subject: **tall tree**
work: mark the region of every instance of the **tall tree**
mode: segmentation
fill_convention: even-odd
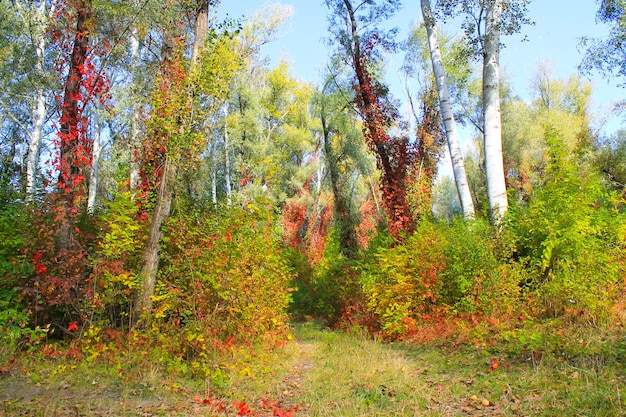
[[[396,124],[399,117],[396,109],[389,96],[387,88],[377,80],[374,71],[380,63],[380,51],[394,48],[395,44],[393,40],[394,30],[384,33],[374,27],[393,15],[400,7],[399,0],[361,1],[354,3],[350,0],[325,0],[326,5],[331,11],[330,20],[330,29],[336,43],[341,49],[340,53],[345,55],[355,74],[356,105],[363,120],[363,131],[368,145],[376,156],[377,164],[382,173],[381,184],[383,199],[389,219],[389,229],[391,234],[399,239],[403,233],[412,233],[414,225],[407,198],[408,175],[414,156],[410,149],[407,137],[392,137],[389,132]]]
[[[553,78],[548,67],[542,65],[531,80],[532,94],[533,99],[530,103],[514,97],[503,99],[503,145],[506,151],[507,181],[509,188],[516,190],[518,198],[523,201],[530,201],[534,191],[545,184],[545,172],[549,162],[548,144],[546,142],[545,131],[548,126],[560,133],[560,146],[564,155],[584,154],[595,141],[595,134],[590,127],[592,123],[591,102],[592,89],[591,84],[574,75],[564,79]]]
[[[430,0],[421,0],[421,6],[424,22],[427,32],[432,65],[438,92],[439,102],[445,128],[447,142],[452,162],[454,178],[462,208],[463,214],[466,218],[474,218],[474,206],[468,183],[460,147],[458,134],[449,91],[447,77],[440,48],[436,29],[434,16],[431,10],[430,4]]]
[[[608,77],[613,76],[622,79],[626,77],[626,56],[624,52],[624,42],[626,42],[626,4],[621,0],[599,0],[600,6],[597,13],[597,20],[604,23],[612,25],[608,36],[603,38],[590,38],[586,37],[581,40],[581,46],[586,50],[580,69],[587,74],[594,70],[598,71],[603,75]]]
[[[500,71],[499,66],[500,32],[503,0],[487,1],[485,32],[483,43],[483,117],[485,164],[488,197],[492,221],[497,224],[501,221],[508,208],[508,204],[502,148],[502,130],[500,100]]]
[[[324,155],[324,159],[333,196],[334,223],[338,233],[339,241],[339,246],[341,253],[349,257],[354,256],[358,248],[358,244],[356,228],[358,216],[355,212],[354,193],[354,187],[350,180],[355,178],[355,170],[363,157],[359,143],[362,139],[355,122],[356,115],[352,109],[351,102],[354,93],[349,91],[349,85],[342,86],[336,74],[328,76],[322,88],[315,97],[314,104],[314,111],[320,122],[321,138]]]
[[[158,179],[156,186],[156,197],[146,244],[143,252],[141,268],[139,276],[141,284],[137,297],[134,313],[141,324],[145,320],[149,320],[152,312],[152,298],[155,293],[160,256],[161,240],[163,236],[162,227],[170,215],[174,180],[177,169],[174,159],[174,137],[180,132],[184,133],[183,120],[188,118],[191,111],[184,95],[185,89],[186,75],[182,66],[181,53],[182,39],[176,39],[176,35],[172,29],[176,22],[172,21],[163,29],[163,43],[161,49],[162,59],[157,87],[154,96],[156,110],[152,115],[148,125],[154,127],[150,133],[160,144],[157,160],[159,164],[156,168],[155,173]],[[199,38],[195,33],[193,49],[200,48],[195,46]],[[195,28],[205,27],[196,23]],[[200,17],[200,12],[195,15]],[[197,59],[197,55],[192,58]]]
[[[156,89],[152,92],[153,110],[147,123],[149,136],[147,146],[152,153],[153,187],[156,197],[147,241],[144,249],[140,274],[141,286],[136,298],[135,315],[149,320],[152,309],[152,297],[155,292],[163,226],[170,214],[177,172],[186,169],[187,165],[197,161],[198,156],[203,150],[208,126],[225,100],[233,73],[238,66],[233,55],[232,35],[227,31],[216,31],[214,37],[208,38],[208,23],[198,23],[197,19],[209,19],[206,8],[216,3],[201,0],[193,10],[195,17],[193,44],[197,43],[198,52],[187,67],[184,57],[185,34],[172,32],[173,25],[167,25],[164,30],[161,68]],[[192,51],[197,47],[192,45]]]
[[[500,100],[500,73],[499,64],[500,38],[502,34],[510,34],[520,31],[522,24],[530,23],[527,17],[526,7],[530,0],[439,0],[440,13],[448,17],[460,15],[464,16],[464,28],[475,54],[482,56],[482,114],[483,118],[482,125],[487,191],[492,221],[497,224],[501,221],[508,207],[508,203],[502,149],[502,130]]]

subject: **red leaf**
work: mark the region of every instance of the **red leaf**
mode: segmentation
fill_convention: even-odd
[[[79,328],[77,322],[73,321],[75,322],[70,322],[68,326],[68,331],[77,331]]]

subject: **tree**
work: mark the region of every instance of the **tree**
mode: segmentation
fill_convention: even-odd
[[[324,159],[333,196],[334,223],[339,237],[339,248],[341,253],[349,257],[355,256],[358,246],[356,227],[357,223],[357,214],[355,213],[354,200],[350,195],[350,190],[355,189],[350,184],[349,179],[354,176],[354,170],[358,160],[363,159],[358,141],[363,140],[358,133],[355,121],[356,114],[350,114],[352,95],[350,91],[342,87],[335,73],[327,77],[322,88],[318,93],[314,102],[314,110],[320,122],[321,132],[321,139],[324,152]]]
[[[381,50],[390,50],[395,48],[393,37],[395,30],[384,33],[374,27],[393,15],[400,7],[399,0],[364,1],[353,4],[351,0],[325,0],[326,5],[332,11],[329,20],[333,40],[341,49],[340,54],[346,57],[355,74],[355,102],[363,122],[364,135],[369,148],[376,156],[377,165],[382,174],[381,183],[383,199],[389,219],[389,231],[395,238],[400,238],[403,233],[412,233],[414,225],[407,198],[408,176],[414,157],[406,136],[392,137],[389,132],[397,126],[398,114],[385,86],[376,77],[377,68],[380,64]]]
[[[430,0],[421,0],[421,7],[425,25],[427,32],[432,65],[438,92],[440,108],[445,128],[446,136],[453,167],[453,172],[458,193],[463,213],[466,218],[470,218],[474,217],[474,207],[467,179],[459,142],[458,133],[452,107],[451,99],[448,87],[446,72],[440,50],[437,33],[435,27],[435,20],[430,7]]]
[[[501,221],[508,207],[502,148],[502,131],[500,101],[500,82],[499,65],[500,31],[503,0],[495,0],[488,3],[486,14],[485,34],[483,44],[483,113],[485,165],[488,197],[492,221],[497,224]]]
[[[152,311],[152,297],[155,292],[160,257],[159,253],[163,233],[162,228],[170,214],[177,172],[188,168],[188,164],[194,164],[204,147],[207,126],[226,98],[233,75],[238,66],[233,53],[232,35],[227,27],[222,31],[212,31],[209,38],[208,23],[200,23],[197,19],[208,19],[208,7],[213,4],[202,0],[192,9],[195,17],[193,40],[192,51],[197,48],[198,52],[187,66],[184,57],[185,35],[174,31],[173,21],[163,29],[162,60],[156,88],[152,94],[152,112],[147,123],[148,137],[144,146],[147,152],[143,175],[150,171],[151,177],[144,177],[145,187],[156,195],[147,241],[144,249],[140,274],[141,286],[136,298],[135,316],[148,320]]]
[[[585,37],[581,40],[581,45],[585,50],[585,54],[579,68],[584,72],[588,74],[594,70],[596,70],[604,76],[622,78],[626,76],[626,56],[624,53],[624,43],[626,40],[626,6],[622,0],[599,0],[600,5],[597,15],[597,20],[604,23],[610,24],[611,28],[607,37],[602,39],[597,39]]]
[[[52,48],[47,33],[51,26],[50,22],[56,12],[56,2],[49,2],[43,0],[35,2],[15,1],[0,5],[0,13],[3,17],[3,22],[0,28],[0,47],[4,52],[0,64],[1,90],[0,97],[0,110],[4,115],[0,128],[3,132],[4,149],[19,152],[21,147],[13,146],[25,140],[27,149],[24,166],[19,167],[25,176],[26,201],[33,202],[36,193],[39,175],[40,150],[44,139],[44,127],[50,116],[50,105],[51,87],[55,84],[50,76],[53,72],[50,65]],[[18,156],[13,154],[12,163],[18,161]]]
[[[482,126],[487,190],[492,222],[498,224],[502,219],[507,210],[508,204],[502,149],[502,128],[500,102],[500,78],[499,63],[500,39],[501,35],[511,34],[519,31],[522,24],[530,23],[526,16],[526,6],[530,0],[440,0],[440,12],[447,17],[452,17],[460,14],[464,16],[464,28],[475,54],[482,56],[482,103],[483,115]]]
[[[546,125],[559,132],[560,145],[565,155],[575,155],[590,148],[595,141],[595,134],[590,127],[593,116],[591,112],[591,84],[574,75],[564,79],[554,79],[547,64],[541,64],[531,81],[533,99],[529,104],[518,98],[503,96],[503,144],[505,151],[505,164],[507,168],[507,182],[510,189],[516,190],[519,200],[527,202],[532,199],[533,191],[544,184],[546,168],[549,162],[548,146],[545,137]]]

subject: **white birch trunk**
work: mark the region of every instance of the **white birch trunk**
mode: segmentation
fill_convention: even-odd
[[[36,102],[33,108],[32,119],[32,129],[28,136],[30,140],[26,164],[26,201],[31,203],[34,199],[36,194],[36,178],[39,166],[40,151],[47,109],[45,97],[45,90],[43,85],[38,85],[36,92]],[[46,14],[46,2],[42,0],[35,15],[36,23],[36,53],[37,59],[35,65],[35,69],[39,77],[43,77],[45,73],[45,58],[46,38],[45,29],[47,17]]]
[[[98,183],[98,176],[99,160],[102,148],[100,139],[102,128],[101,122],[96,110],[95,108],[93,113],[94,121],[94,132],[92,144],[92,162],[90,170],[87,205],[88,214],[93,214],[95,211]]]
[[[227,106],[224,106],[224,144],[225,166],[225,185],[227,200],[227,206],[231,208],[232,202],[232,196],[231,173],[231,165],[229,155],[229,140],[227,119],[228,115],[228,110]]]
[[[473,218],[475,214],[473,202],[467,178],[460,146],[459,141],[459,137],[453,113],[446,74],[435,28],[435,21],[430,8],[430,0],[421,0],[421,6],[423,17],[427,31],[431,60],[437,88],[441,112],[443,119],[449,151],[451,157],[454,177],[464,217],[469,218]]]
[[[216,210],[218,208],[217,189],[217,162],[216,147],[214,144],[212,152],[211,176],[211,187],[212,201]]]
[[[497,225],[502,219],[508,207],[503,159],[500,99],[499,92],[499,61],[500,31],[499,26],[501,22],[502,8],[502,0],[495,0],[488,6],[483,51],[483,109],[485,165],[488,196],[492,222]]]

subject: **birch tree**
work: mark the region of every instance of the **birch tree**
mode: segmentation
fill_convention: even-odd
[[[448,87],[448,83],[435,26],[435,20],[430,5],[430,0],[421,0],[421,7],[425,26],[427,31],[431,60],[437,88],[441,112],[443,119],[448,146],[452,162],[454,178],[462,209],[463,215],[467,218],[474,218],[474,206],[468,183],[464,164],[459,142],[459,137],[453,112],[451,99]]]
[[[482,60],[482,111],[482,127],[487,191],[492,222],[497,225],[502,219],[508,208],[508,200],[506,192],[506,182],[502,148],[502,130],[500,100],[500,73],[499,64],[500,40],[501,34],[512,34],[520,31],[523,24],[531,23],[526,16],[526,7],[530,0],[439,0],[439,12],[448,17],[460,15],[464,17],[463,27],[476,56],[480,56]]]
[[[503,0],[496,0],[488,2],[486,14],[485,33],[483,44],[483,112],[485,166],[488,197],[492,222],[498,224],[502,219],[507,210],[508,206],[502,148],[502,130],[500,100],[500,75],[499,64],[500,30]]]

